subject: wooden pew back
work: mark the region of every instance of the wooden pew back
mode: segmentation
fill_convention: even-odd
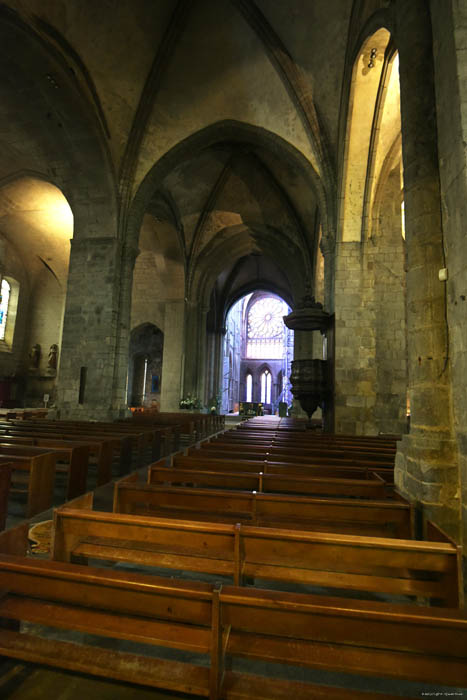
[[[220,522],[240,522],[272,527],[283,527],[295,529],[308,529],[362,535],[385,536],[411,539],[413,535],[414,519],[413,507],[399,496],[397,501],[354,500],[330,498],[324,499],[284,495],[262,494],[251,492],[234,492],[221,490],[173,488],[139,484],[133,475],[116,482],[114,494],[114,511],[125,513],[153,514],[159,517],[169,517]]]
[[[54,516],[54,532],[53,559],[66,562],[87,558],[129,562],[166,568],[232,576],[236,585],[241,585],[244,577],[283,581],[365,592],[415,596],[432,599],[436,604],[455,607],[460,605],[463,590],[461,583],[462,563],[459,548],[452,543],[421,542],[253,527],[249,526],[195,522],[91,511],[92,497],[87,495],[56,510]]]
[[[388,494],[385,481],[376,475],[369,475],[369,479],[350,479],[313,476],[294,476],[286,474],[269,474],[262,472],[224,472],[204,470],[184,469],[172,467],[167,468],[160,464],[150,465],[148,472],[148,483],[150,484],[212,488],[219,488],[231,490],[244,490],[255,491],[259,493],[271,493],[303,495],[324,495],[338,497],[346,497],[380,499],[384,499]]]

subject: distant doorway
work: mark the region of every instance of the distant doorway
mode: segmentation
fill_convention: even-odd
[[[225,341],[224,345],[222,410],[227,413],[233,411],[235,406],[245,403],[262,404],[265,413],[277,414],[280,401],[290,405],[292,400],[289,380],[293,355],[293,332],[288,329],[283,322],[283,317],[291,311],[286,302],[278,296],[266,291],[257,291],[243,297],[232,306],[227,316]]]
[[[137,327],[131,332],[130,343],[128,378],[128,404],[133,407],[148,407],[160,405],[160,398],[162,375],[161,377],[163,350],[163,333],[155,325],[148,323]]]

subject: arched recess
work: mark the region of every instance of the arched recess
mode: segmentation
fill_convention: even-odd
[[[164,405],[176,408],[181,395],[190,393],[208,401],[217,394],[218,388],[206,385],[205,378],[219,362],[220,343],[218,337],[214,340],[216,359],[211,364],[207,353],[206,318],[211,306],[211,299],[217,278],[225,272],[226,264],[235,263],[244,257],[257,255],[272,258],[281,273],[282,290],[291,299],[301,297],[306,282],[313,278],[313,263],[317,242],[315,221],[323,198],[323,185],[308,160],[292,146],[267,130],[236,122],[226,121],[212,125],[179,143],[151,169],[136,193],[128,219],[127,244],[134,247],[141,230],[141,223],[151,210],[154,200],[170,202],[171,215],[167,212],[161,217],[172,221],[173,239],[179,240],[179,250],[185,265],[185,286],[183,294],[174,293],[170,316],[173,327],[173,342],[166,332],[166,346],[174,349],[164,356],[172,361],[171,375],[183,375],[184,383],[171,382],[173,393]],[[242,211],[244,198],[235,195],[235,190],[226,186],[234,181],[240,192],[251,192],[256,204]],[[265,209],[272,200],[281,215],[280,226]],[[245,185],[248,174],[248,163],[257,175],[256,180]],[[222,316],[231,297],[221,301]],[[258,195],[262,188],[270,194],[270,199]],[[216,321],[216,334],[221,332],[221,326]],[[203,182],[207,172],[212,181]]]
[[[73,237],[73,213],[65,196],[55,185],[32,173],[23,173],[19,176],[9,176],[0,183],[0,272],[4,278],[12,280],[12,292],[4,341],[0,345],[0,356],[4,381],[10,378],[10,400],[16,405],[43,406],[43,394],[49,394],[49,405],[53,405],[55,400],[57,373],[62,344],[62,333],[70,250],[70,241]]]
[[[118,291],[120,277],[125,277],[117,228],[118,212],[116,180],[108,145],[108,138],[96,98],[83,77],[86,70],[81,60],[56,32],[53,40],[35,19],[12,10],[4,4],[0,7],[0,109],[2,161],[0,165],[0,180],[26,173],[41,173],[44,179],[56,185],[67,199],[74,214],[74,233],[67,284],[67,296],[60,357],[58,400],[63,417],[82,414],[108,417],[112,405],[121,404],[124,396],[126,365],[123,373],[119,364],[116,340],[121,311]],[[82,403],[78,404],[81,367],[87,367],[87,391]],[[99,359],[91,363],[90,356]],[[119,396],[114,396],[118,384]]]
[[[381,79],[387,65],[385,58],[391,35],[387,29],[381,28],[364,42],[354,63],[350,90],[342,181],[339,225],[340,235],[342,242],[361,241],[364,222],[364,213],[365,191],[367,185],[368,171],[375,135],[375,122],[378,118],[375,110],[381,85]]]
[[[117,210],[116,205],[116,186],[106,135],[98,108],[86,92],[79,81],[70,79],[70,57],[60,51],[15,11],[3,4],[0,8],[0,74],[1,96],[0,119],[2,123],[1,141],[4,154],[0,168],[0,178],[16,177],[24,171],[38,172],[61,189],[74,211],[77,236],[98,235],[116,235]],[[105,228],[99,231],[89,232],[99,220]]]
[[[260,392],[260,401],[263,406],[270,406],[272,402],[272,375],[271,370],[266,365],[261,371],[259,376]]]
[[[405,432],[407,372],[406,361],[405,254],[402,233],[401,201],[403,197],[403,174],[401,156],[401,120],[398,54],[388,30],[383,27],[366,37],[356,54],[350,91],[344,167],[342,173],[340,216],[340,242],[336,265],[336,360],[335,381],[336,403],[336,430],[367,433],[386,432],[390,433]]]
[[[263,289],[256,289],[240,299],[228,309],[222,356],[223,392],[223,407],[227,409],[227,398],[226,387],[233,383],[235,387],[234,405],[240,401],[249,401],[266,404],[266,411],[273,413],[277,411],[282,386],[278,388],[278,377],[289,376],[293,354],[293,334],[286,327],[281,318],[291,311],[286,302],[276,294],[272,294]],[[237,377],[241,378],[237,387]]]
[[[292,303],[300,298],[303,293],[306,281],[310,278],[310,273],[307,269],[302,250],[292,241],[286,238],[280,231],[270,227],[247,226],[242,224],[222,230],[205,249],[198,259],[189,295],[202,301],[203,305],[209,306],[213,285],[226,266],[227,261],[231,262],[252,255],[269,257],[282,273],[284,278],[281,290]],[[242,295],[239,289],[234,296],[225,298],[224,318],[231,304]],[[265,282],[273,293],[279,293],[276,281],[269,279]],[[250,283],[241,290],[248,294]],[[252,280],[255,287],[261,286],[257,280]]]
[[[244,400],[247,402],[252,402],[253,398],[253,376],[250,368],[247,368],[244,383],[245,381],[245,393]]]
[[[155,406],[160,407],[162,380],[162,365],[164,345],[164,333],[152,323],[144,323],[132,329],[130,337],[128,372],[128,406]]]

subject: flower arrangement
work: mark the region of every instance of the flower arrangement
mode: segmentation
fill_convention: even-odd
[[[180,409],[190,410],[191,409],[201,409],[203,403],[197,397],[193,396],[189,393],[185,398],[181,399],[179,405]]]

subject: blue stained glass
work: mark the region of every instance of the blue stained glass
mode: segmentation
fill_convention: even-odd
[[[10,284],[3,278],[1,286],[0,316],[0,340],[3,340],[5,337],[6,325],[9,302],[10,294]]]

